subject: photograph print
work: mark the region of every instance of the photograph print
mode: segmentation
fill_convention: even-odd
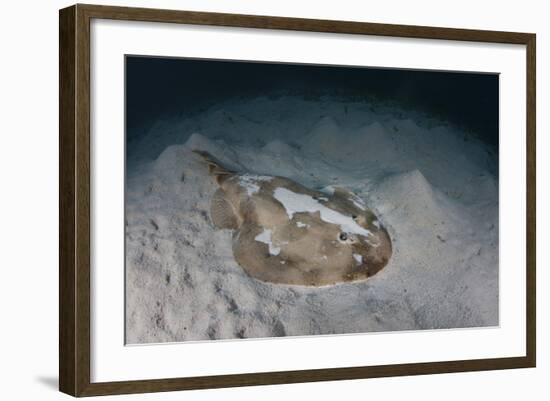
[[[136,344],[349,334],[360,333],[498,327],[499,323],[499,74],[222,60],[125,56],[126,159],[125,204],[125,344]]]

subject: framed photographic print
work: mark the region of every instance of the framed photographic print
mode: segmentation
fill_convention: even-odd
[[[60,11],[60,391],[76,396],[85,396],[531,367],[535,367],[535,34],[84,5],[76,5]]]

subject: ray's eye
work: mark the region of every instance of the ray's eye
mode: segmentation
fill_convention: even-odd
[[[341,234],[340,232],[339,238],[341,241],[345,241],[349,238],[348,237],[347,233],[343,232]]]
[[[356,215],[352,215],[352,219],[355,219],[353,220],[357,219],[358,216]]]

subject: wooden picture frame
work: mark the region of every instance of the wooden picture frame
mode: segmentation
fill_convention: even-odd
[[[535,65],[536,38],[534,34],[337,21],[163,10],[89,5],[80,4],[60,10],[59,19],[60,68],[59,72],[60,174],[59,213],[60,217],[59,356],[59,391],[75,396],[87,396],[243,386],[352,379],[534,367],[536,359],[535,195]],[[527,216],[526,239],[527,258],[525,262],[526,288],[526,356],[513,357],[358,367],[273,372],[112,382],[90,382],[91,345],[90,324],[90,68],[90,21],[95,18],[102,19],[284,30],[465,41],[526,45],[527,105],[526,131],[527,135]]]

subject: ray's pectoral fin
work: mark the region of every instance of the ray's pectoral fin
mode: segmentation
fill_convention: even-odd
[[[215,226],[222,229],[237,229],[240,225],[240,220],[237,215],[232,204],[226,199],[223,189],[217,189],[213,196],[211,203],[211,208],[210,212],[212,221]]]

